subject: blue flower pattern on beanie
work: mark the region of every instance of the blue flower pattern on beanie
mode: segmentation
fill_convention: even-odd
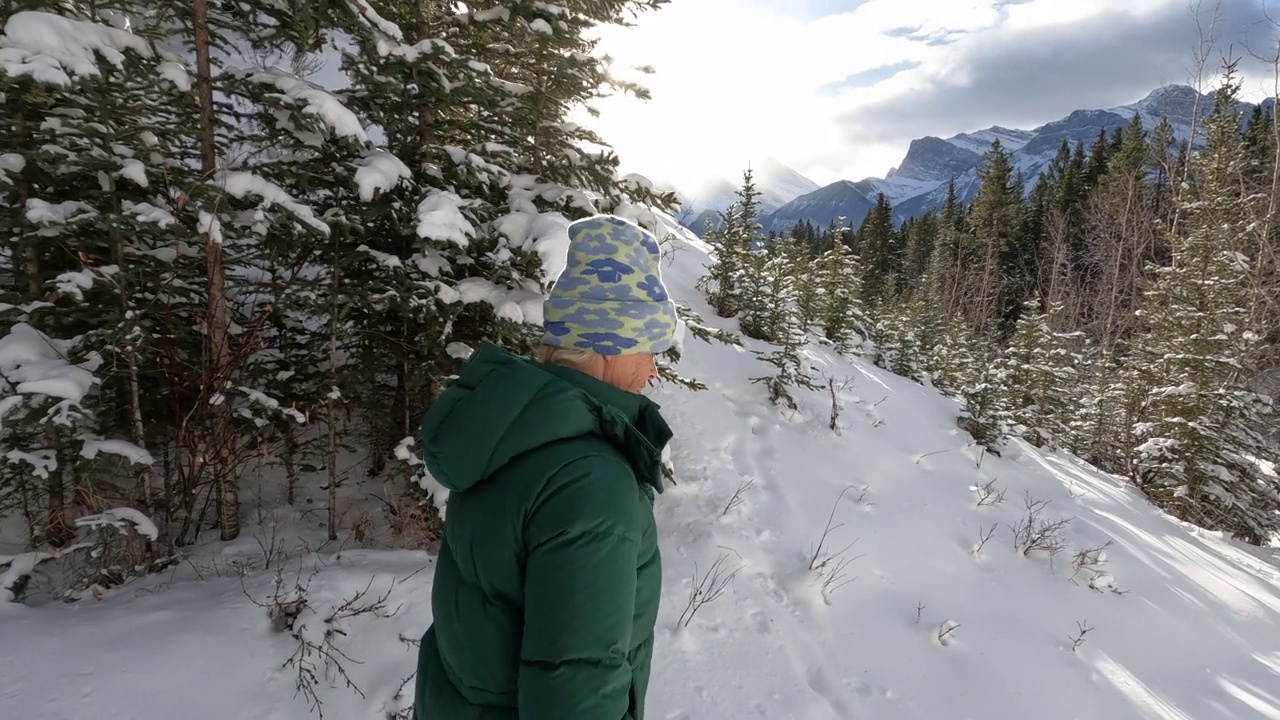
[[[597,215],[571,224],[568,231],[570,242],[565,270],[556,281],[544,306],[544,343],[552,346],[584,349],[607,355],[630,353],[660,353],[671,348],[678,320],[675,307],[660,276],[661,250],[653,235],[631,222],[612,215]]]

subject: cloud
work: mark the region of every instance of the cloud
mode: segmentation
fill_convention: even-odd
[[[1189,81],[1197,28],[1187,0],[822,0],[787,3],[768,0],[686,0],[641,17],[636,28],[602,31],[602,46],[620,65],[651,65],[657,74],[642,78],[654,99],[614,98],[598,103],[601,118],[578,118],[599,131],[618,151],[626,169],[685,186],[707,175],[733,175],[771,155],[822,183],[882,174],[900,161],[911,139],[923,135],[947,135],[994,125],[1032,127],[1082,107],[1108,107],[1137,100],[1159,84]],[[1221,8],[1217,35],[1240,46],[1242,31],[1249,27],[1255,46],[1263,36],[1259,0],[1207,0]],[[1245,69],[1260,78],[1259,63],[1250,60]]]
[[[871,86],[887,80],[900,73],[920,66],[920,62],[912,61],[902,61],[866,70],[852,74],[840,81],[823,86],[822,91],[828,94],[834,94],[842,89]]]
[[[947,58],[947,65],[927,67],[895,87],[885,86],[885,96],[854,104],[838,116],[846,142],[885,142],[926,135],[948,135],[997,123],[1017,127],[1032,127],[1076,109],[1108,107],[1135,101],[1160,84],[1193,82],[1198,29],[1192,12],[1176,3],[1165,3],[1141,12],[1118,4],[1071,22],[1047,22],[1031,14],[1021,22],[1014,13],[1004,26],[957,42]],[[1260,44],[1260,6],[1244,0],[1222,2],[1217,25],[1222,36],[1219,44]],[[1242,67],[1258,77],[1261,64],[1251,58]],[[1216,65],[1206,68],[1206,85],[1211,87],[1217,69]],[[1028,2],[1023,5],[1034,13],[1043,2]]]

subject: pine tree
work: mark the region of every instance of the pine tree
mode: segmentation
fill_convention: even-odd
[[[474,344],[487,340],[520,351],[536,344],[543,295],[562,267],[568,222],[591,213],[614,212],[656,229],[655,209],[670,209],[675,200],[638,178],[617,176],[618,161],[602,140],[566,119],[571,108],[619,90],[645,96],[644,89],[615,79],[592,39],[597,28],[663,4],[660,0],[613,0],[579,3],[570,11],[531,0],[483,10],[423,0],[298,5],[260,0],[87,4],[30,0],[31,13],[6,17],[11,33],[2,37],[0,202],[26,210],[0,217],[0,237],[9,256],[21,259],[0,292],[10,343],[42,342],[70,363],[67,371],[95,390],[70,398],[25,397],[7,418],[3,446],[41,463],[0,467],[0,514],[12,500],[28,508],[35,539],[68,542],[71,518],[99,488],[156,518],[168,546],[190,542],[210,524],[227,540],[240,533],[240,475],[252,464],[284,463],[290,500],[301,472],[326,471],[330,537],[337,530],[338,451],[345,445],[372,445],[370,470],[377,473]],[[337,49],[349,86],[331,92],[303,77],[322,49]],[[107,452],[128,457],[134,466],[108,465]],[[3,403],[15,402],[14,386],[5,381]]]
[[[1052,445],[1062,446],[1069,438],[1068,422],[1076,404],[1075,390],[1078,386],[1080,357],[1075,346],[1080,339],[1079,334],[1055,332],[1052,328],[1051,316],[1060,310],[1056,307],[1042,313],[1038,300],[1027,301],[1008,346],[998,362],[1002,379],[1002,403],[1009,411],[1016,432],[1036,446]]]
[[[906,304],[884,309],[879,313],[873,331],[877,353],[875,361],[878,366],[883,367],[896,374],[924,383],[933,377],[935,354],[941,335],[941,318],[928,293],[924,291],[914,292]]]
[[[847,244],[833,233],[834,240],[829,248],[815,262],[813,280],[819,288],[818,322],[826,338],[831,341],[839,352],[851,352],[856,338],[868,336],[869,323],[860,300],[860,285],[862,274],[857,258]]]
[[[304,189],[313,177],[350,178],[345,167],[365,140],[362,128],[333,97],[283,70],[221,67],[213,59],[234,56],[235,43],[248,39],[267,52],[297,47],[307,35],[299,18],[269,3],[241,3],[230,11],[207,4],[156,3],[125,3],[94,17],[74,3],[45,4],[57,14],[36,11],[18,17],[18,23],[35,23],[30,39],[63,35],[65,48],[85,41],[124,51],[119,61],[98,62],[95,74],[28,76],[22,71],[2,77],[21,99],[13,140],[29,174],[19,186],[74,198],[99,224],[90,234],[66,233],[53,255],[27,254],[27,291],[43,292],[73,271],[79,279],[57,298],[68,319],[75,315],[81,346],[72,352],[97,355],[106,367],[95,414],[105,435],[126,427],[130,442],[171,469],[162,479],[141,470],[132,479],[139,508],[165,514],[161,527],[168,543],[191,541],[204,523],[201,496],[214,498],[220,535],[227,540],[239,534],[239,473],[257,449],[258,429],[290,415],[277,398],[259,388],[265,320],[275,308],[265,278],[295,264],[303,249],[286,260],[284,250],[327,236],[333,228],[299,197],[317,193]],[[63,137],[43,147],[72,142],[71,152],[26,160],[32,120],[47,113],[64,117]],[[272,26],[270,43],[245,33],[244,28]],[[156,482],[163,481],[164,503],[152,502]],[[41,85],[72,86],[72,92],[47,93]],[[125,30],[131,17],[143,20],[136,31]],[[68,482],[49,497],[56,505]],[[329,23],[327,17],[307,16],[307,22]],[[32,317],[57,337],[52,323]],[[85,103],[79,110],[50,103]],[[9,42],[27,42],[14,33]]]
[[[1142,312],[1150,329],[1137,345],[1143,383],[1147,391],[1141,422],[1136,426],[1135,471],[1140,487],[1159,504],[1180,517],[1211,529],[1225,530],[1253,544],[1265,542],[1280,526],[1280,499],[1274,479],[1261,474],[1256,462],[1273,454],[1261,440],[1261,415],[1270,404],[1244,386],[1260,338],[1249,326],[1245,282],[1250,260],[1237,249],[1248,230],[1247,198],[1242,195],[1240,178],[1247,168],[1236,105],[1239,86],[1229,67],[1207,123],[1207,145],[1193,162],[1194,195],[1180,199],[1187,232],[1172,237],[1173,263],[1157,269]]]
[[[939,212],[931,211],[912,219],[908,226],[903,228],[902,233],[906,240],[906,254],[902,285],[904,290],[919,288],[922,279],[929,269],[934,249],[938,242],[940,223]]]
[[[952,180],[948,185],[947,196],[940,213],[939,229],[926,274],[928,279],[924,286],[935,301],[943,317],[951,317],[960,313],[965,297],[964,285],[970,259],[965,254],[967,247],[965,236],[967,227],[964,209],[957,197],[955,184]]]
[[[978,337],[961,318],[944,319],[929,362],[932,384],[945,394],[962,402],[963,412],[957,419],[957,424],[971,434],[978,443],[995,452],[1008,432],[1009,415],[1002,402],[1003,370],[996,366],[986,344]]]
[[[903,270],[903,258],[899,252],[898,234],[894,228],[892,207],[885,195],[880,193],[874,206],[866,216],[857,234],[856,247],[864,273],[861,289],[861,302],[872,314],[882,303],[890,303],[896,300],[899,279]]]
[[[1084,180],[1086,188],[1096,187],[1101,178],[1107,173],[1110,161],[1111,145],[1105,128],[1099,130],[1099,133],[1091,147],[1086,167]]]
[[[739,200],[720,215],[720,228],[715,228],[710,224],[702,237],[715,248],[715,255],[705,275],[699,281],[698,286],[706,295],[709,302],[720,317],[733,317],[752,307],[742,294],[748,291],[742,284],[751,282],[743,277],[753,272],[754,250],[760,241],[759,208],[759,193],[756,189],[752,172],[749,168],[744,173],[742,186],[735,192]]]
[[[1008,315],[1010,305],[1017,294],[1020,279],[1008,277],[1004,271],[1010,264],[1009,256],[1021,221],[1023,200],[1008,151],[996,139],[985,157],[984,165],[979,170],[980,189],[971,206],[968,221],[971,230],[965,239],[962,261],[967,270],[963,293],[966,299],[966,319],[977,336],[993,336],[998,329],[1000,319]]]
[[[1130,475],[1135,421],[1145,395],[1133,364],[1117,358],[1114,353],[1086,343],[1082,358],[1079,391],[1079,405],[1067,422],[1066,444],[1073,453],[1105,471],[1121,475]]]
[[[1123,132],[1121,145],[1111,158],[1106,173],[1098,181],[1098,187],[1089,200],[1090,263],[1095,269],[1095,281],[1089,294],[1090,308],[1083,320],[1090,328],[1091,336],[1107,350],[1128,339],[1136,330],[1133,320],[1140,301],[1143,272],[1148,263],[1155,261],[1155,219],[1151,214],[1150,190],[1146,174],[1148,147],[1141,119],[1136,114]]]
[[[766,385],[770,402],[796,410],[797,406],[792,389],[815,389],[807,362],[803,355],[808,338],[801,307],[797,276],[789,270],[790,252],[773,252],[764,263],[762,272],[768,284],[768,303],[769,311],[764,320],[766,339],[776,345],[776,349],[766,353],[757,353],[763,361],[777,368],[773,375],[752,378],[752,382]]]

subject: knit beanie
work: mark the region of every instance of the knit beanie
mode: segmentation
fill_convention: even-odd
[[[598,215],[572,223],[567,230],[570,241],[565,269],[556,281],[544,306],[544,344],[557,347],[585,349],[604,355],[635,354],[657,354],[671,348],[677,325],[677,313],[660,276],[660,249],[653,235],[630,221],[611,215]]]

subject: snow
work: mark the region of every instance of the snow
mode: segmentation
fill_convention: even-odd
[[[286,98],[304,104],[304,113],[320,117],[327,127],[338,137],[348,137],[360,142],[368,142],[369,139],[358,117],[342,103],[340,99],[321,86],[279,69],[269,68],[265,70],[244,73],[253,81],[265,84],[274,85]]]
[[[505,7],[500,6],[472,13],[472,17],[479,22],[506,21],[510,19],[511,14],[509,9]]]
[[[14,324],[0,340],[0,391],[27,395],[44,395],[79,402],[97,381],[92,373],[84,368],[73,365],[65,358],[66,344],[54,341],[25,322]]]
[[[212,182],[228,193],[238,198],[255,195],[261,198],[265,206],[280,205],[304,223],[326,235],[330,233],[329,226],[317,218],[310,208],[296,201],[281,187],[262,177],[248,171],[218,171]],[[201,214],[201,231],[220,235],[220,231],[214,223],[206,225],[203,213]]]
[[[355,0],[348,2],[363,20],[396,42],[403,40],[403,36],[398,26],[382,17],[364,0]]]
[[[22,155],[14,153],[2,153],[0,156],[0,175],[7,173],[19,173],[25,168],[26,164],[25,158]]]
[[[154,458],[144,449],[130,442],[116,439],[90,438],[83,438],[83,445],[79,455],[87,459],[93,460],[101,453],[117,455],[126,459],[132,464],[149,465],[155,462]]]
[[[676,433],[669,456],[677,478],[656,501],[664,580],[647,717],[652,720],[893,718],[899,720],[1132,718],[1136,720],[1255,720],[1280,717],[1280,564],[1274,548],[1252,548],[1169,518],[1121,478],[1104,475],[1073,458],[1013,441],[999,457],[983,452],[955,423],[958,405],[930,389],[819,345],[807,348],[807,359],[818,372],[840,382],[838,434],[828,428],[832,399],[826,390],[797,393],[798,412],[781,412],[750,379],[770,370],[753,354],[768,347],[748,339],[744,348],[688,340],[679,370],[709,385],[699,394],[671,384],[652,391]],[[432,557],[425,552],[330,546],[315,552],[313,508],[276,511],[233,543],[190,548],[182,566],[73,603],[4,607],[0,646],[18,649],[0,657],[0,717],[52,720],[106,709],[119,718],[187,717],[193,707],[210,716],[303,720],[314,715],[296,691],[296,651],[316,660],[325,717],[381,720],[411,703],[416,641],[431,621]],[[669,233],[671,260],[663,275],[674,297],[723,328],[694,287],[709,261],[704,244]],[[1013,529],[1028,519],[1027,502],[1040,509],[1039,522],[1064,522],[1056,537],[1067,548],[1056,556],[1015,548]],[[722,595],[686,615],[691,586],[714,566],[732,574]],[[322,642],[330,628],[355,693],[301,641]],[[443,489],[424,473],[412,437],[394,450],[442,504]],[[358,606],[381,605],[387,611],[344,615],[335,609],[359,594]],[[475,282],[459,292],[485,302],[492,289]],[[276,531],[296,532],[270,553]],[[983,487],[1004,491],[1003,500],[984,499]],[[74,637],[76,652],[68,653],[57,637]],[[268,608],[277,597],[276,630]]]
[[[152,57],[152,49],[143,38],[126,31],[100,24],[37,11],[20,11],[9,17],[0,36],[0,65],[6,73],[14,77],[28,75],[39,82],[68,86],[72,84],[72,75],[79,77],[98,76],[100,72],[96,61],[98,56],[117,67],[122,67],[125,51],[135,52],[144,57]]]
[[[64,201],[55,205],[36,198],[27,199],[25,216],[29,222],[36,224],[63,224],[76,220],[96,215],[97,211],[86,203],[78,201]]]
[[[164,61],[159,64],[157,69],[161,77],[172,83],[179,91],[186,92],[191,91],[193,84],[192,79],[186,68],[178,62],[170,61]]]
[[[149,182],[146,176],[146,169],[143,163],[137,159],[127,158],[122,161],[122,166],[118,173],[120,176],[130,180],[141,187],[148,187]]]
[[[98,528],[106,526],[112,526],[122,530],[132,529],[140,535],[154,541],[159,537],[159,531],[153,522],[142,513],[132,508],[124,507],[119,507],[94,515],[83,516],[76,519],[76,525],[83,527]]]
[[[51,553],[40,551],[33,551],[11,556],[0,556],[0,569],[7,566],[7,570],[0,574],[0,608],[12,598],[11,588],[18,580],[32,572],[40,562],[57,557]]]
[[[488,302],[493,308],[498,317],[516,322],[541,323],[542,319],[544,297],[541,292],[522,289],[513,289],[500,285],[480,276],[461,279],[455,287],[462,303]]]
[[[981,155],[989,151],[994,140],[999,140],[1006,149],[1011,152],[1021,149],[1035,136],[1035,132],[994,126],[989,128],[970,133],[961,133],[947,139],[948,143]]]
[[[206,234],[216,244],[221,244],[223,240],[221,229],[221,221],[217,216],[202,210],[198,215],[198,222],[197,227],[199,232]]]
[[[142,222],[156,224],[163,228],[175,224],[177,220],[170,211],[147,202],[141,202],[135,203],[125,199],[122,203],[122,209],[124,213],[130,214],[136,219]]]
[[[572,221],[559,212],[534,212],[518,210],[496,219],[493,224],[498,233],[506,238],[511,245],[526,250],[533,250],[539,255],[544,280],[549,282],[559,277],[566,264],[569,241],[568,228]]]
[[[376,150],[369,153],[357,163],[358,167],[355,176],[361,199],[367,202],[372,201],[378,194],[394,188],[403,180],[412,180],[412,174],[409,168],[392,153],[381,150]]]
[[[418,224],[416,233],[421,237],[433,240],[451,242],[466,248],[476,233],[475,229],[462,213],[460,209],[468,203],[452,191],[434,190],[420,203],[417,209]]]

